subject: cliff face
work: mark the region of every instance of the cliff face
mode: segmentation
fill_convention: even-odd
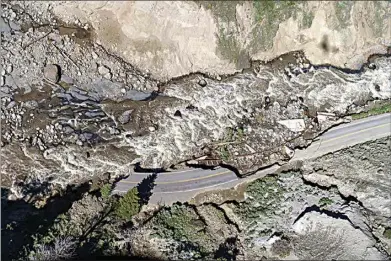
[[[68,1],[51,3],[51,11],[61,19],[74,25],[75,21],[89,24],[93,27],[97,41],[108,50],[143,70],[147,70],[157,79],[164,80],[194,72],[201,72],[213,74],[230,74],[249,66],[250,60],[269,60],[291,51],[303,50],[313,64],[331,64],[339,67],[357,69],[372,53],[386,53],[386,48],[391,45],[391,4],[386,1],[370,1],[306,2],[282,1],[278,3],[270,1],[240,1],[218,2],[214,1],[176,2],[149,1],[103,2],[76,2]]]

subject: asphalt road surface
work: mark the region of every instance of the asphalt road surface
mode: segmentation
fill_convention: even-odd
[[[238,178],[235,173],[226,168],[204,169],[198,168],[169,172],[158,173],[155,183],[156,185],[153,191],[153,195],[150,201],[152,203],[163,202],[167,204],[178,201],[185,201],[190,199],[195,195],[201,192],[216,189],[233,187],[240,183],[247,182],[266,175],[272,173],[281,166],[275,165],[260,171],[246,178]],[[360,143],[376,139],[383,137],[390,136],[391,130],[391,113],[374,116],[344,124],[331,129],[322,135],[307,148],[302,150],[296,150],[294,156],[290,161],[299,160],[303,160],[318,157],[331,152]],[[118,182],[113,192],[116,193],[124,193],[136,185],[152,173],[132,173],[129,177]]]

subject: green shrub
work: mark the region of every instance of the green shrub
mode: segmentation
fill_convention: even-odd
[[[246,222],[250,223],[254,221],[259,220],[260,216],[266,216],[273,215],[276,210],[280,209],[285,189],[280,185],[276,176],[268,176],[257,180],[249,184],[246,189],[246,193],[248,197],[246,201],[242,202],[238,208],[234,211],[242,217]]]
[[[391,228],[386,228],[383,234],[384,237],[388,239],[391,239]]]
[[[327,206],[332,204],[333,202],[334,201],[326,197],[322,197],[319,201],[318,204],[323,207],[323,206]]]
[[[220,156],[222,160],[227,161],[230,159],[230,154],[227,147],[225,146],[224,146],[220,148]]]
[[[107,184],[103,185],[100,189],[100,191],[102,198],[107,199],[110,197],[111,192],[112,188],[111,184]]]
[[[238,139],[241,140],[243,140],[244,135],[244,131],[243,127],[239,127],[237,130]]]
[[[162,209],[154,218],[154,222],[156,234],[155,235],[159,238],[170,238],[196,248],[201,255],[209,254],[213,245],[211,242],[211,235],[206,232],[205,228],[206,228],[205,224],[191,207],[175,204],[170,208]]]
[[[130,221],[132,217],[140,211],[140,206],[139,202],[140,198],[136,187],[134,187],[125,194],[117,203],[115,209],[115,214],[122,219],[129,221]]]

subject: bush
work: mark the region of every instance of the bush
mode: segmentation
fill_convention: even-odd
[[[220,150],[220,156],[222,160],[227,161],[230,159],[230,155],[228,150],[226,146],[223,146]]]
[[[111,191],[111,184],[107,184],[103,185],[100,189],[100,191],[102,198],[107,199],[110,197]]]
[[[383,236],[387,238],[387,239],[391,239],[391,228],[386,228],[383,234]]]
[[[116,215],[122,219],[129,221],[130,221],[132,217],[140,211],[140,205],[139,203],[140,199],[137,188],[133,188],[127,192],[117,203],[115,210]]]
[[[322,197],[319,201],[318,203],[321,207],[325,207],[333,204],[333,200],[326,197]]]

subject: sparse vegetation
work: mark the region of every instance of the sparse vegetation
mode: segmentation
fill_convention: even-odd
[[[286,10],[295,6],[295,1],[267,1],[257,0],[253,2],[254,7],[256,10],[256,19],[257,21],[261,21],[265,19],[269,20],[272,19],[276,20],[278,15],[279,15],[282,10]]]
[[[321,207],[325,207],[331,205],[333,202],[334,201],[326,197],[322,197],[319,201],[318,203]]]
[[[225,22],[229,22],[234,20],[235,19],[236,11],[236,6],[239,4],[243,3],[245,1],[197,1],[198,4],[206,9],[210,10],[214,15]]]
[[[386,113],[391,112],[391,102],[389,103],[382,104],[376,105],[376,104],[370,109],[366,112],[355,114],[352,115],[352,119],[355,120],[365,118],[370,116],[382,114]]]
[[[65,89],[69,89],[69,88],[71,85],[64,81],[59,81],[58,84]]]
[[[230,142],[234,140],[234,132],[232,128],[227,128],[226,130],[226,134],[224,140],[226,142]]]
[[[240,57],[241,49],[240,44],[236,38],[236,33],[237,32],[228,30],[228,29],[221,28],[219,29],[218,40],[218,45],[219,49],[218,50],[222,57],[223,57],[236,64],[238,64]]]
[[[255,19],[257,24],[253,31],[254,36],[250,45],[254,49],[253,52],[257,51],[260,47],[264,52],[265,51],[271,48],[273,43],[273,39],[278,29],[280,23],[293,15],[295,18],[295,13],[298,8],[298,2],[294,1],[266,1],[258,0],[252,2],[255,10]]]
[[[244,135],[244,130],[243,126],[238,126],[234,128],[227,128],[226,130],[226,134],[224,140],[224,142],[232,142],[241,141],[243,138],[245,134]]]
[[[220,150],[220,156],[222,160],[227,161],[230,159],[230,155],[228,149],[226,145],[225,145],[221,147]]]
[[[244,130],[242,126],[239,126],[235,128],[228,128],[227,127],[225,136],[223,142],[220,146],[219,150],[218,151],[220,156],[222,160],[227,161],[231,159],[231,155],[228,148],[228,143],[240,142],[243,140],[245,133],[244,135]]]
[[[238,34],[238,26],[227,26],[227,24],[237,23],[236,18],[236,6],[244,1],[199,1],[198,3],[206,9],[210,10],[212,12],[216,19],[215,19],[219,29],[218,38],[218,51],[221,56],[236,64],[239,68],[242,60],[247,60],[248,63],[249,58],[243,50],[241,45],[237,38]]]
[[[237,130],[237,135],[239,140],[243,140],[244,135],[244,131],[243,127],[238,127]]]
[[[374,10],[376,14],[375,16],[374,23],[375,21],[374,32],[376,37],[382,37],[382,36],[386,29],[387,25],[386,25],[389,18],[389,16],[390,12],[385,10],[384,11],[384,6],[387,5],[387,1],[373,1],[372,3],[374,6]],[[388,1],[388,6],[391,2],[389,1]]]
[[[303,28],[310,28],[312,24],[313,18],[314,20],[314,16],[313,12],[309,11],[307,12],[303,12],[302,24]]]
[[[334,2],[335,8],[335,13],[338,20],[339,21],[338,26],[340,28],[344,28],[348,26],[349,25],[351,16],[350,13],[353,6],[354,2],[350,1],[336,1]]]
[[[255,116],[256,122],[260,124],[261,122],[262,124],[264,120],[264,116],[262,114],[258,113],[257,112]]]
[[[275,254],[281,257],[282,258],[289,256],[290,252],[292,248],[289,240],[285,238],[281,238],[283,239],[278,240],[272,244],[271,252],[272,250],[273,254]]]
[[[253,182],[247,187],[246,192],[249,196],[246,201],[241,204],[236,210],[247,222],[251,222],[257,219],[262,215],[266,216],[275,211],[279,206],[283,196],[284,189],[280,186],[278,182],[277,177],[271,176],[267,176],[263,178]]]

